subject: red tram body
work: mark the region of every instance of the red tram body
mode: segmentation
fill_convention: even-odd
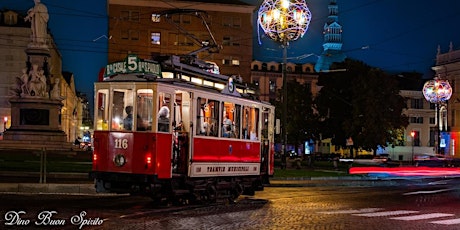
[[[167,199],[178,200],[204,200],[212,202],[222,198],[234,199],[241,194],[250,194],[262,189],[274,172],[274,107],[268,103],[256,100],[254,92],[233,78],[209,71],[212,64],[205,69],[191,65],[178,56],[164,57],[155,61],[138,59],[136,55],[130,55],[124,61],[107,65],[103,81],[95,82],[95,129],[93,137],[93,165],[91,177],[95,179],[96,191],[101,192],[128,193],[139,193],[150,196],[158,201]]]

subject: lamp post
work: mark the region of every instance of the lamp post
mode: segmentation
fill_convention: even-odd
[[[412,143],[412,152],[411,161],[411,165],[413,165],[414,161],[413,163],[414,159],[414,153],[415,137],[415,132],[413,131],[411,131]]]
[[[436,105],[435,113],[435,131],[437,132],[435,144],[436,149],[435,153],[438,154],[441,148],[440,143],[441,145],[441,132],[447,128],[447,121],[446,116],[443,116],[443,113],[447,113],[447,102],[450,98],[452,94],[452,88],[447,80],[443,80],[436,76],[433,80],[427,81],[424,85],[423,90],[423,94],[426,100]]]
[[[6,127],[8,119],[8,118],[6,115],[4,118],[4,133],[6,131]]]
[[[281,127],[282,151],[282,159],[284,165],[286,162],[287,132],[287,75],[286,71],[287,59],[287,47],[289,46],[289,42],[296,40],[302,37],[308,29],[311,19],[311,13],[304,0],[264,0],[259,9],[258,14],[258,23],[266,35],[271,39],[281,44],[283,51],[282,80],[283,84],[282,99],[282,123]]]

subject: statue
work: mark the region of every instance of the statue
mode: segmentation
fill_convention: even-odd
[[[29,9],[26,18],[25,16],[25,21],[31,21],[32,39],[32,43],[38,45],[46,45],[47,31],[47,25],[49,18],[47,7],[38,0],[34,0],[35,4],[34,8]]]
[[[54,99],[62,99],[60,95],[60,90],[59,85],[60,79],[58,78],[56,78],[54,84],[54,85],[51,91],[51,98]]]
[[[46,86],[47,86],[46,82],[46,78],[44,75],[44,70],[38,70],[38,65],[33,64],[33,70],[30,70],[29,75],[29,79],[31,79],[27,82],[27,86],[29,93],[30,96],[46,97]]]

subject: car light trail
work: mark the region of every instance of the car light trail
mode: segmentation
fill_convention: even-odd
[[[396,167],[392,168],[382,167],[354,167],[350,168],[349,173],[352,174],[370,174],[374,175],[374,174],[382,176],[460,176],[460,168],[454,168],[432,167],[415,167],[409,166],[407,167]]]

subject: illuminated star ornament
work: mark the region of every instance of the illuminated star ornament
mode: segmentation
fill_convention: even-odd
[[[427,81],[424,85],[423,90],[423,94],[427,101],[431,102],[432,103],[440,103],[449,100],[452,94],[452,89],[448,81],[446,80],[441,80],[436,78],[433,80]]]
[[[281,43],[287,43],[288,41],[292,41],[302,37],[308,29],[311,19],[311,13],[305,1],[301,0],[264,0],[259,9],[258,14],[258,24],[271,39]]]

